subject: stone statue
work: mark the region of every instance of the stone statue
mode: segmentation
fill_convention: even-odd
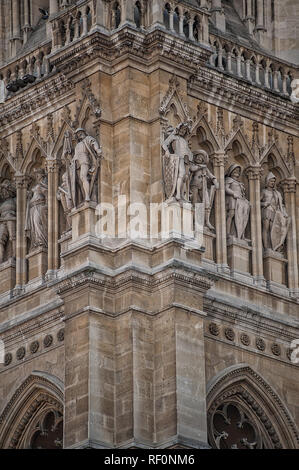
[[[83,128],[78,128],[75,133],[78,142],[75,147],[75,151],[70,164],[70,168],[68,169],[70,181],[71,194],[74,208],[78,205],[78,186],[80,187],[83,197],[83,201],[87,202],[94,199],[96,200],[97,196],[93,194],[96,189],[95,183],[98,177],[98,173],[100,165],[100,160],[102,157],[102,150],[96,139],[89,135],[87,133]],[[70,137],[66,133],[65,140],[66,138],[65,145],[66,153],[72,153]],[[68,139],[70,143],[66,143]]]
[[[232,164],[226,173],[225,184],[227,219],[226,217],[227,231],[227,236],[235,236],[240,240],[244,240],[245,231],[248,223],[250,211],[250,204],[246,197],[244,184],[239,181],[242,171],[241,167],[237,164]]]
[[[165,152],[163,159],[163,171],[164,187],[167,200],[174,198],[179,201],[189,202],[189,168],[190,164],[193,160],[193,156],[191,151],[187,139],[190,133],[190,124],[187,122],[179,124],[175,129],[172,129],[162,144],[162,147]]]
[[[71,189],[67,171],[62,175],[62,183],[58,188],[57,194],[57,198],[61,203],[64,213],[66,217],[66,230],[69,230],[71,227],[71,220],[70,213],[74,206],[71,194]]]
[[[4,180],[0,186],[0,197],[1,201],[0,206],[0,264],[4,262],[5,248],[7,247],[7,243],[10,242],[11,244],[11,250],[12,256],[10,257],[15,257],[16,253],[16,190],[13,184],[8,180]]]
[[[205,226],[211,230],[215,230],[214,229],[210,222],[210,214],[213,206],[215,193],[219,186],[216,178],[210,171],[207,166],[209,162],[209,155],[203,150],[197,150],[194,154],[194,163],[190,165],[191,179],[190,187],[191,197],[191,201],[193,204],[200,203],[204,203],[205,215]],[[210,188],[208,187],[210,182]]]
[[[27,204],[26,219],[25,230],[27,238],[29,238],[31,242],[31,248],[43,247],[47,247],[48,241],[48,208],[47,210],[48,191],[47,176],[42,168],[35,170],[36,179],[36,183],[31,190],[29,194],[29,199]]]
[[[265,187],[261,194],[262,220],[263,230],[262,232],[264,248],[267,249],[272,249],[273,251],[277,251],[282,248],[286,238],[290,224],[290,219],[283,204],[282,197],[279,191],[275,188],[276,182],[276,178],[274,174],[270,172],[266,179]]]
[[[299,102],[299,79],[294,79],[291,83],[291,85],[292,93],[290,98],[293,103],[298,104]]]

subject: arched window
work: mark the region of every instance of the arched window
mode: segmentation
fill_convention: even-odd
[[[247,364],[236,364],[221,372],[209,382],[207,399],[208,419],[208,440],[212,448],[221,449],[268,449],[297,448],[298,433],[293,419],[274,389],[256,372]],[[250,336],[244,333],[246,340],[250,342]]]
[[[115,2],[112,9],[112,28],[116,29],[117,28],[119,27],[121,20],[121,10],[120,6],[118,2]]]
[[[92,16],[91,12],[90,7],[87,7],[86,11],[87,19],[87,31],[90,31],[92,24]]]
[[[140,28],[141,26],[141,21],[142,17],[141,16],[142,14],[141,5],[139,1],[138,0],[135,4],[134,11],[134,21],[136,25],[137,28]]]
[[[37,421],[35,425],[35,429],[30,439],[28,447],[31,449],[53,449],[62,448],[63,444],[63,419],[62,415],[58,410],[52,409],[41,415]]]
[[[173,22],[174,26],[174,30],[178,33],[179,33],[179,11],[177,7],[174,12]]]
[[[163,22],[166,28],[169,29],[170,27],[170,13],[171,9],[169,4],[167,3],[164,8],[163,15]]]

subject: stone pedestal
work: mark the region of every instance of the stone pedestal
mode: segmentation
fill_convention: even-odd
[[[286,286],[286,271],[287,261],[281,253],[275,252],[271,250],[266,250],[264,254],[264,274],[269,286],[274,288],[279,286],[284,287]]]
[[[80,207],[75,209],[71,212],[72,224],[72,241],[74,242],[83,237],[89,236],[96,237],[96,208],[97,204],[93,202],[86,202]]]
[[[248,242],[244,240],[240,240],[234,237],[229,237],[227,245],[228,255],[228,263],[231,269],[232,274],[235,276],[247,274],[245,275],[250,276],[251,270],[250,256],[252,248],[249,246]]]
[[[216,235],[207,229],[204,229],[204,243],[205,251],[203,257],[208,260],[214,262],[215,262],[215,243]]]
[[[66,252],[67,252],[69,245],[72,239],[72,231],[70,230],[65,232],[64,232],[58,242],[60,246],[60,253],[62,254]],[[61,267],[63,267],[64,266],[63,259],[62,257],[61,259]]]
[[[10,259],[0,265],[0,294],[11,291],[15,286],[16,278],[16,263],[14,259]]]
[[[48,253],[46,249],[41,247],[36,249],[28,254],[26,258],[28,261],[28,282],[35,280],[39,278],[43,278],[47,271],[48,263]]]

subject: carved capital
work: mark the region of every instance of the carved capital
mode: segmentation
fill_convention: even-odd
[[[25,189],[27,189],[29,183],[31,178],[28,175],[18,174],[16,175],[15,176],[15,180],[16,188],[20,190]]]
[[[46,167],[48,174],[58,172],[59,166],[59,162],[57,160],[51,159],[47,159],[46,162]]]
[[[262,170],[261,166],[251,166],[246,169],[246,174],[249,180],[261,180]]]
[[[226,163],[227,159],[227,155],[225,153],[217,152],[212,156],[213,166],[216,167],[224,167]]]
[[[296,193],[296,187],[297,183],[296,178],[288,178],[282,181],[281,181],[280,185],[283,189],[283,192],[286,193]]]

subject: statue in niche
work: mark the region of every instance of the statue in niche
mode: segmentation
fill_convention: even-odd
[[[58,188],[57,194],[57,198],[61,203],[66,219],[66,231],[70,230],[71,228],[71,220],[70,213],[73,208],[73,203],[72,199],[70,183],[68,173],[69,172],[65,171],[62,176],[62,182],[60,186]]]
[[[191,201],[193,204],[200,203],[204,203],[205,215],[205,220],[204,225],[211,230],[215,230],[210,221],[210,214],[213,206],[216,189],[218,189],[219,185],[217,179],[210,171],[207,166],[209,162],[209,155],[203,150],[198,150],[194,152],[194,163],[190,165],[191,179],[190,185]],[[210,182],[210,188],[208,187]]]
[[[79,203],[79,199],[78,189],[80,189],[82,196],[84,202],[94,201],[97,202],[97,185],[95,184],[97,180],[100,166],[100,161],[102,157],[102,151],[100,146],[96,139],[89,135],[87,133],[83,128],[78,128],[75,132],[77,143],[73,152],[70,134],[67,132],[65,136],[63,158],[70,163],[66,171],[67,173],[66,178],[69,182],[73,207],[77,207]]]
[[[282,200],[282,196],[279,191],[275,188],[276,184],[276,176],[270,171],[266,179],[265,187],[261,193],[262,223],[263,228],[262,232],[264,248],[273,250],[274,251],[278,251],[282,249],[290,226],[290,220]]]
[[[26,217],[25,232],[28,239],[29,237],[31,244],[31,249],[42,247],[47,247],[48,243],[48,189],[47,176],[44,169],[35,169],[34,172],[36,176],[36,180],[35,184],[29,193],[28,203],[27,204]]]
[[[0,264],[3,263],[5,256],[5,251],[7,247],[7,243],[10,242],[11,244],[11,257],[15,257],[16,253],[16,190],[14,185],[10,181],[6,179],[1,183],[0,188],[0,256]]]
[[[189,147],[188,138],[191,130],[189,122],[183,122],[175,128],[169,128],[167,137],[162,144],[162,147],[165,152],[163,159],[163,171],[165,192],[167,200],[174,198],[178,201],[189,202],[189,174],[190,164],[193,160],[193,155]]]
[[[243,183],[239,181],[242,173],[241,165],[236,164],[232,164],[227,171],[225,181],[226,204],[227,216],[226,220],[227,236],[235,237],[240,240],[245,240],[245,231],[248,223],[250,211],[250,203],[246,198],[245,187]]]

